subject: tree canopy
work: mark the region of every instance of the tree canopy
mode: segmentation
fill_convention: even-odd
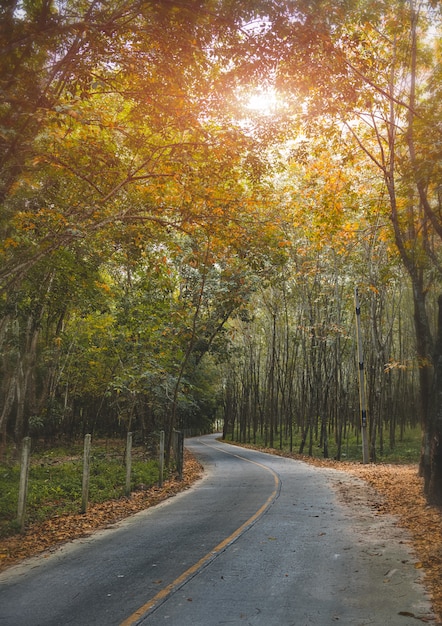
[[[442,436],[437,311],[441,283],[440,106],[440,6],[437,1],[274,0],[116,0],[6,1],[0,9],[0,427],[4,437],[76,435],[89,431],[111,434],[134,428],[145,435],[164,428],[170,440],[173,428],[203,429],[222,417],[226,430],[245,440],[261,434],[272,446],[300,433],[302,449],[319,437],[326,455],[329,435],[337,440],[340,456],[345,433],[359,428],[355,353],[353,291],[358,284],[363,302],[371,455],[374,460],[387,428],[393,446],[397,426],[423,424],[422,470],[429,499],[442,502],[442,464],[438,444]]]

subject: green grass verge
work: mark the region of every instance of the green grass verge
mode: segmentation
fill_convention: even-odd
[[[406,427],[402,433],[396,429],[394,445],[390,445],[389,433],[385,431],[383,435],[383,444],[381,447],[379,436],[377,438],[375,448],[376,455],[375,462],[382,463],[419,463],[421,447],[421,429],[417,427]],[[342,442],[341,451],[341,461],[360,461],[362,457],[362,446],[361,437],[349,432]],[[234,440],[240,443],[248,443],[263,447],[269,447],[269,442],[267,437],[267,444],[265,437],[257,433],[255,437],[251,435],[241,442],[235,435]],[[337,458],[338,447],[334,435],[329,435],[328,444],[328,458]],[[312,457],[317,458],[324,458],[324,448],[317,439],[313,437]],[[293,434],[292,452],[298,453],[301,441],[301,433],[297,432]],[[290,449],[290,442],[288,437],[282,437],[282,449],[286,451]],[[281,449],[279,433],[274,435],[273,449]],[[304,446],[304,454],[308,456],[309,448],[309,439]],[[227,439],[232,440],[231,434]]]
[[[34,451],[31,456],[26,514],[27,523],[40,522],[55,516],[79,512],[81,507],[83,462],[82,457],[82,445],[68,448],[58,448],[42,452]],[[93,446],[91,458],[89,490],[89,503],[98,503],[122,497],[125,493],[126,469],[124,462],[124,444],[120,442],[120,450]],[[17,515],[20,469],[19,462],[13,463],[0,463],[0,538],[8,536],[18,531],[16,519]],[[157,483],[159,479],[158,461],[154,459],[144,459],[137,450],[137,455],[132,461],[131,488],[135,489],[140,487],[147,488]]]

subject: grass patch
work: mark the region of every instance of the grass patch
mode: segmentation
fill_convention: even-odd
[[[381,446],[379,435],[376,440],[375,451],[376,455],[375,462],[380,463],[419,463],[422,436],[420,427],[406,427],[401,434],[400,429],[396,429],[394,443],[390,445],[389,433],[386,429],[383,433],[383,441]],[[361,436],[350,431],[341,444],[341,461],[360,461],[362,457],[362,445]],[[256,445],[260,447],[269,447],[268,438],[267,443],[264,437],[257,433],[255,437],[251,436],[244,441],[240,441],[236,437],[234,440],[239,443],[247,443]],[[314,436],[311,457],[316,458],[324,458],[324,445]],[[289,437],[283,437],[281,446],[279,433],[274,435],[273,448],[289,451],[290,447]],[[328,441],[328,458],[337,458],[338,448],[334,435],[330,434]],[[292,452],[298,454],[301,442],[301,434],[298,430],[293,437]],[[309,450],[309,441],[307,441],[303,453],[308,456]],[[232,440],[231,435],[227,439]]]
[[[40,522],[58,516],[78,512],[81,506],[83,461],[82,456],[83,448],[81,443],[67,448],[56,448],[48,450],[33,450],[31,457],[26,514],[27,523]],[[124,442],[118,441],[110,446],[108,441],[102,444],[96,443],[92,445],[89,488],[89,503],[98,503],[122,497],[125,493],[126,471],[124,460]],[[16,523],[20,472],[19,462],[0,464],[0,537],[5,537],[17,532],[18,528]],[[157,459],[147,458],[144,449],[133,447],[133,454],[131,480],[131,490],[149,488],[159,481],[159,468]]]

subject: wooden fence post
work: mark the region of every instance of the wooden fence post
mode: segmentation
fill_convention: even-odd
[[[23,440],[22,445],[21,466],[20,471],[19,494],[18,498],[17,521],[20,527],[20,532],[24,531],[25,524],[26,506],[28,487],[29,474],[30,460],[31,438],[26,436]]]
[[[161,488],[163,484],[164,472],[164,467],[165,445],[165,431],[163,430],[161,431],[160,432],[160,439],[159,462],[159,485]]]
[[[132,453],[132,432],[127,432],[126,453],[126,481],[125,490],[126,496],[129,496],[131,492],[131,475]]]
[[[86,433],[84,441],[83,471],[82,490],[82,498],[81,513],[87,513],[89,490],[90,465],[91,445],[91,435]]]
[[[174,446],[175,458],[176,466],[178,474],[178,479],[181,480],[183,479],[184,454],[184,433],[181,431],[174,431]]]

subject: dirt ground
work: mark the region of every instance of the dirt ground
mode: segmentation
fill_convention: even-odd
[[[417,465],[363,464],[314,459],[294,455],[287,455],[321,467],[328,467],[349,473],[367,482],[372,488],[370,502],[375,515],[389,514],[396,517],[398,525],[407,530],[412,542],[412,548],[417,559],[416,568],[423,568],[426,587],[431,594],[434,612],[440,617],[438,623],[442,624],[442,508],[427,505],[424,497],[422,481],[419,477]],[[183,480],[170,480],[161,488],[155,487],[145,491],[134,492],[130,497],[91,506],[86,514],[55,517],[41,524],[30,525],[23,534],[0,540],[0,571],[29,557],[52,552],[62,543],[91,534],[95,530],[106,527],[130,515],[154,505],[188,488],[202,475],[203,467],[186,451]],[[339,496],[350,503],[353,495],[343,484]],[[265,450],[274,454],[280,454],[274,450]]]

